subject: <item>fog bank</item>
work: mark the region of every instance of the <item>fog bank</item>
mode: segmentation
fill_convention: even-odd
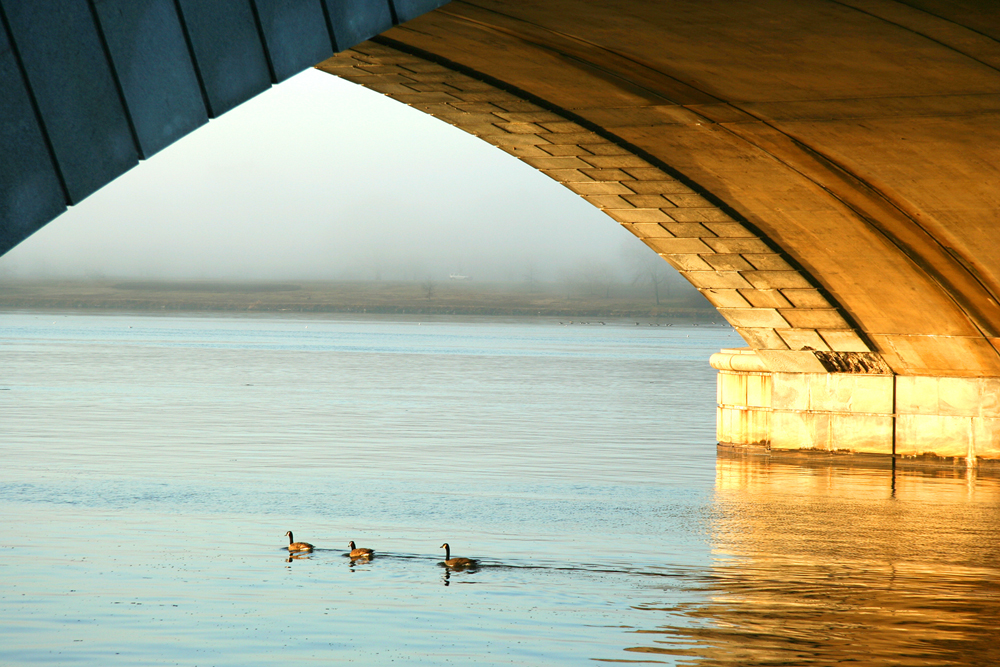
[[[64,214],[0,259],[0,277],[244,280],[409,280],[446,279],[453,273],[484,281],[560,280],[582,273],[609,272],[624,282],[633,278],[633,247],[645,248],[619,225],[570,191],[507,154],[466,133],[379,94],[312,69],[224,115],[145,162]]]

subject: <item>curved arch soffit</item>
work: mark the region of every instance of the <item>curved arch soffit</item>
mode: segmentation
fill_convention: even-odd
[[[696,184],[606,132],[545,103],[471,71],[422,56],[386,38],[376,38],[325,60],[317,68],[396,99],[476,136],[527,163],[579,195],[621,224],[681,273],[719,310],[756,352],[764,370],[794,372],[843,372],[891,375],[890,368],[839,304],[772,242]]]

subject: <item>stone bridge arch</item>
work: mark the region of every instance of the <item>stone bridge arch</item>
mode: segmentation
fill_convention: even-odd
[[[686,276],[742,334],[751,348],[718,354],[712,363],[720,370],[719,441],[739,446],[872,452],[968,463],[1000,459],[1000,88],[1000,14],[991,0],[637,0],[629,4],[606,0],[454,0],[441,9],[438,0],[54,0],[0,0],[0,148],[0,250],[4,252],[54,216],[162,146],[290,73],[381,32],[382,36],[321,66],[474,133],[563,183],[633,232]]]
[[[403,102],[474,135],[508,153],[572,190],[634,234],[688,279],[751,344],[766,367],[815,372],[846,371],[887,375],[891,371],[841,309],[811,276],[793,263],[773,242],[699,186],[650,155],[566,110],[456,65],[445,64],[391,40],[379,39],[343,52],[320,64],[318,68]]]

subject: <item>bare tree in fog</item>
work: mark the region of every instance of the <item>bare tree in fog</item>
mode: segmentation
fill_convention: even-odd
[[[621,275],[610,263],[590,258],[582,260],[571,269],[564,272],[563,279],[571,290],[583,287],[588,295],[610,298],[612,287],[620,282]]]
[[[534,261],[531,259],[525,259],[523,267],[523,280],[530,291],[535,291],[538,287],[539,280],[537,268]]]
[[[647,284],[652,286],[656,304],[661,305],[661,287],[665,293],[664,295],[667,299],[671,296],[670,281],[677,276],[677,272],[670,266],[659,255],[643,244],[630,243],[622,248],[632,275],[632,284]]]

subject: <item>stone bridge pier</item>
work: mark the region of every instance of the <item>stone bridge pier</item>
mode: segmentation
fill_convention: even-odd
[[[915,462],[974,466],[983,461],[992,465],[1000,461],[1000,378],[896,375],[892,373],[839,372],[803,373],[771,372],[751,348],[725,349],[711,357],[711,365],[718,370],[718,414],[717,431],[720,447],[774,452],[823,451],[890,455]]]

